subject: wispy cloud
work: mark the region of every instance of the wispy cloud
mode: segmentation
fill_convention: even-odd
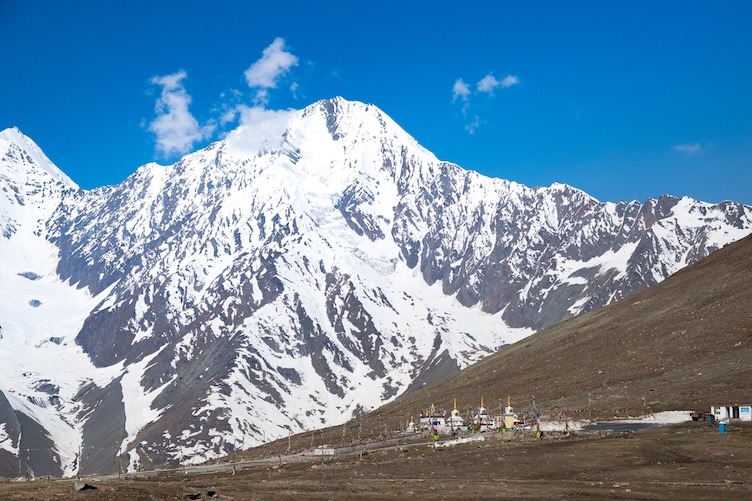
[[[468,100],[471,93],[469,85],[464,82],[463,79],[459,78],[455,82],[453,86],[453,102],[460,98],[464,101]]]
[[[201,126],[188,109],[191,102],[191,96],[186,91],[181,81],[187,77],[187,72],[182,70],[173,74],[153,77],[150,81],[153,85],[162,86],[161,96],[157,99],[155,106],[156,117],[149,125],[149,130],[156,135],[156,149],[166,157],[174,153],[181,154],[186,153],[197,142],[208,137],[213,133],[214,127],[211,123]]]
[[[331,81],[332,80],[338,81],[340,82],[344,82],[344,77],[343,79],[342,72],[338,69],[334,69],[330,74],[328,79]]]
[[[682,144],[676,145],[672,147],[673,150],[679,152],[692,155],[700,153],[704,151],[704,148],[698,143],[686,143]]]
[[[473,95],[484,94],[493,97],[495,89],[500,88],[505,89],[519,84],[520,81],[517,75],[508,75],[500,81],[493,74],[489,73],[475,84],[475,92],[473,92],[470,86],[461,77],[455,80],[452,91],[453,95],[452,102],[462,101],[462,113],[466,120],[471,120],[466,124],[465,128],[470,134],[474,134],[481,124],[486,123],[486,121],[481,119],[478,114],[471,114],[471,99]]]
[[[466,124],[465,129],[470,135],[474,134],[482,122],[479,116],[475,115],[473,119],[470,123]]]
[[[500,81],[495,78],[492,74],[488,74],[477,83],[476,87],[478,92],[493,94],[494,89],[498,87],[507,88],[519,84],[519,78],[515,75],[509,75]]]
[[[156,118],[148,124],[148,130],[156,135],[156,152],[166,157],[176,154],[185,154],[198,142],[212,136],[218,126],[223,128],[229,124],[239,122],[240,126],[247,129],[249,126],[269,129],[272,125],[281,123],[289,114],[289,110],[274,111],[265,109],[269,101],[269,89],[276,89],[293,67],[298,65],[298,58],[286,49],[284,38],[278,37],[262,51],[262,56],[247,68],[244,73],[247,84],[254,93],[252,97],[237,89],[230,89],[221,93],[221,104],[215,106],[210,112],[217,117],[201,125],[189,110],[192,99],[186,90],[183,82],[187,77],[187,72],[182,70],[175,73],[151,78],[149,82],[153,85],[161,87],[161,93],[155,104]],[[286,84],[295,99],[300,94],[301,88],[298,82],[288,80]],[[247,106],[249,101],[253,101],[253,106]]]
[[[229,133],[227,137],[232,149],[245,153],[254,154],[267,149],[280,147],[284,140],[283,133],[288,124],[291,117],[297,112],[291,109],[285,110],[272,110],[259,106],[240,105],[235,108],[235,112],[239,117],[240,127]],[[247,129],[253,130],[252,134],[247,133]]]
[[[285,50],[285,42],[283,38],[277,37],[270,45],[263,50],[262,57],[251,65],[245,72],[245,76],[247,83],[251,88],[256,90],[256,95],[254,101],[256,104],[265,105],[268,103],[268,90],[276,88],[279,79],[290,71],[290,68],[298,64],[298,58],[291,53]]]
[[[494,89],[502,83],[496,79],[493,75],[489,74],[482,79],[477,83],[476,87],[479,93],[480,92],[492,94]]]
[[[518,76],[514,75],[507,75],[501,82],[502,87],[504,88],[508,88],[518,84],[520,83]]]

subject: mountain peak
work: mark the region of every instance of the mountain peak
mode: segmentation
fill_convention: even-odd
[[[371,106],[359,101],[348,100],[341,96],[334,96],[336,97],[320,99],[306,108],[319,108],[322,106],[328,107],[329,106],[339,109],[360,108]]]
[[[50,160],[33,140],[24,134],[16,127],[11,127],[0,132],[0,156],[9,156],[13,144],[20,152],[24,153],[22,160],[31,164],[36,165],[56,180],[68,187],[75,189],[79,188],[77,184],[73,181]]]
[[[388,123],[390,127],[395,127],[403,131],[402,127],[395,122],[382,110],[376,105],[355,100],[348,100],[340,96],[336,96],[333,98],[320,100],[307,108],[323,109],[327,113],[342,117],[348,116],[354,119],[361,119],[365,116],[376,120],[383,125]]]
[[[377,106],[357,101],[350,101],[338,96],[330,99],[322,99],[311,104],[302,109],[271,110],[258,107],[246,108],[241,112],[240,126],[229,133],[223,141],[228,147],[228,151],[237,156],[253,156],[280,151],[290,148],[304,147],[304,143],[319,151],[330,138],[339,145],[344,141],[352,145],[385,141],[390,142],[396,140],[401,143],[419,148],[422,153],[435,160],[435,156],[420,146],[418,142]]]

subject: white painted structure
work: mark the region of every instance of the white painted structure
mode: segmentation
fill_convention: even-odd
[[[752,421],[752,406],[748,405],[744,405],[739,407],[740,411],[740,415],[739,416],[741,421]]]
[[[448,425],[453,432],[462,428],[465,427],[465,422],[457,408],[456,399],[454,399],[454,407],[452,411],[448,420]]]
[[[752,421],[752,405],[733,405],[729,406],[712,406],[711,411],[715,416],[716,421],[735,419],[739,419],[741,421]]]
[[[491,431],[494,422],[492,417],[490,417],[484,405],[483,397],[481,397],[480,406],[479,406],[477,414],[474,419],[475,424],[479,431]]]
[[[433,403],[430,408],[421,412],[420,419],[420,428],[423,430],[429,430],[437,434],[444,434],[448,432],[448,429],[446,421],[446,411],[443,409],[437,409]]]

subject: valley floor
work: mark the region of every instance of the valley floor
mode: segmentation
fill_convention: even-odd
[[[608,434],[582,434],[565,437],[548,434],[538,441],[530,434],[526,437],[515,437],[511,434],[490,434],[483,440],[436,448],[423,444],[407,444],[372,450],[366,455],[318,456],[298,456],[280,464],[278,457],[236,465],[236,473],[186,474],[181,471],[143,473],[139,477],[117,478],[93,477],[85,480],[97,489],[74,492],[72,480],[0,483],[0,499],[9,500],[137,500],[186,499],[255,500],[295,500],[404,499],[408,497],[431,500],[506,499],[615,499],[686,500],[731,497],[738,499],[752,499],[752,424],[732,423],[724,435],[700,422],[688,422],[630,433]],[[207,491],[217,491],[213,497]]]

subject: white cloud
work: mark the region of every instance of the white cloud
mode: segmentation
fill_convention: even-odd
[[[285,51],[285,43],[283,38],[277,37],[270,45],[263,50],[262,57],[251,65],[245,72],[246,80],[249,86],[257,91],[255,102],[258,104],[266,104],[268,101],[268,89],[276,88],[278,80],[284,75],[289,72],[290,68],[298,64],[298,58],[290,52]]]
[[[504,88],[508,88],[513,86],[519,84],[519,78],[515,75],[507,75],[501,82],[502,87]]]
[[[270,131],[275,130],[279,130],[280,134],[285,130],[288,122],[298,111],[293,109],[279,110],[271,110],[256,106],[252,107],[244,106],[240,106],[238,110],[240,114],[240,126],[252,127],[256,130],[263,129]],[[270,134],[261,134],[267,136]]]
[[[477,83],[477,88],[478,92],[482,92],[491,94],[494,88],[502,84],[492,75],[488,74],[482,79]]]
[[[509,75],[500,81],[495,78],[492,74],[488,74],[477,83],[477,91],[492,94],[494,89],[497,87],[508,88],[513,86],[519,84],[519,78],[515,75]]]
[[[176,153],[183,154],[190,150],[194,143],[208,137],[213,133],[214,125],[210,123],[201,127],[188,109],[191,99],[181,82],[188,75],[182,70],[173,74],[154,77],[150,80],[151,84],[162,86],[161,94],[154,105],[157,116],[149,125],[149,130],[155,134],[157,150],[166,156]]]
[[[264,88],[260,89],[257,89],[256,94],[254,98],[254,104],[264,106],[268,103],[269,99],[268,94],[268,89]]]
[[[519,84],[519,78],[515,75],[508,75],[500,81],[490,73],[477,82],[474,93],[470,86],[461,78],[455,80],[453,87],[453,102],[456,102],[460,97],[462,102],[462,113],[466,121],[473,117],[471,122],[466,124],[465,128],[468,133],[473,134],[485,121],[480,118],[479,115],[471,115],[471,98],[482,93],[493,96],[495,89],[499,87],[504,88],[508,88]]]
[[[223,125],[230,123],[235,122],[238,115],[239,111],[237,107],[233,107],[223,111],[219,122]]]
[[[479,116],[475,114],[473,121],[465,126],[465,130],[470,134],[474,134],[482,122]]]
[[[259,106],[250,107],[245,105],[238,105],[233,112],[240,117],[240,126],[227,135],[231,149],[237,152],[247,154],[256,154],[266,149],[280,148],[284,140],[282,136],[288,125],[291,118],[298,112],[294,110],[269,110]]]
[[[694,154],[701,153],[703,150],[702,146],[698,143],[687,143],[673,146],[673,150],[684,153],[689,154]]]
[[[461,78],[456,80],[453,86],[453,102],[460,98],[464,101],[468,100],[471,93],[470,88]]]

